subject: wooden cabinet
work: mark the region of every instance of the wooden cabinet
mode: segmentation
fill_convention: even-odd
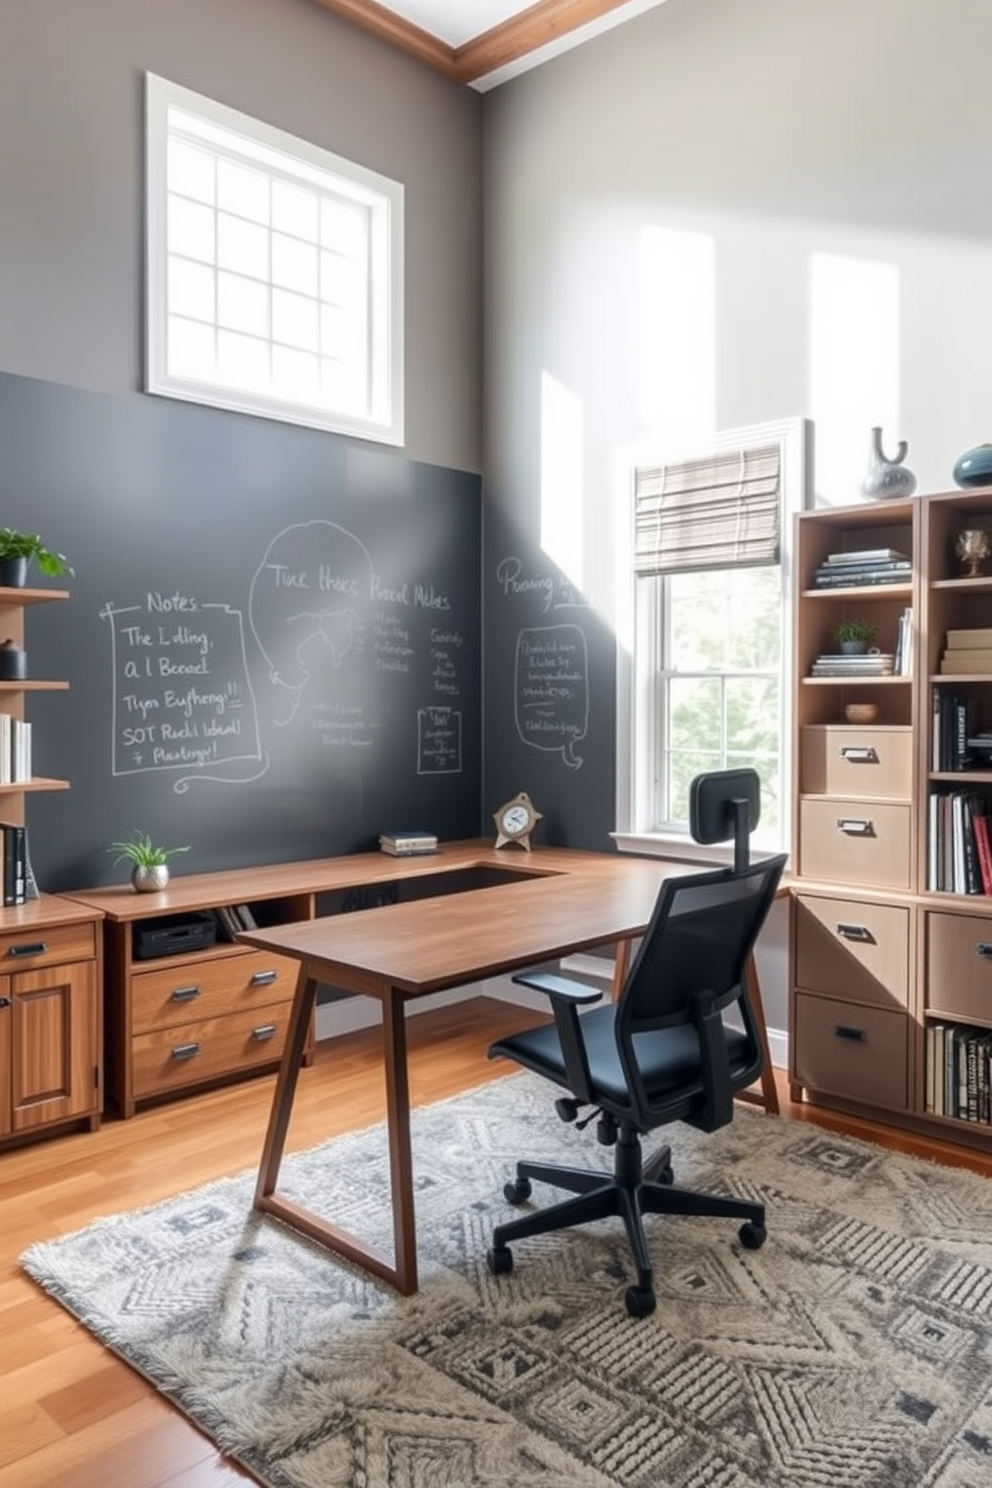
[[[0,908],[0,1146],[77,1122],[97,1127],[102,1109],[102,956],[98,914],[53,895],[42,894],[24,903]],[[0,588],[0,638],[28,652],[28,678],[0,681],[0,714],[23,724],[26,701],[33,692],[66,690],[66,681],[31,677],[29,641],[25,637],[24,614],[34,605],[66,600],[67,592],[53,589]],[[69,782],[33,774],[11,781],[9,768],[0,771],[0,820],[11,825],[25,825],[25,800],[38,791],[68,790]],[[34,741],[32,759],[42,751],[42,741]]]
[[[992,564],[963,558],[960,533],[977,529],[992,537],[992,487],[801,515],[797,522],[796,675],[794,862],[798,877],[792,928],[792,1081],[795,1095],[869,1114],[874,1109],[914,1127],[974,1146],[992,1146],[992,860],[982,869],[983,820],[992,817]],[[904,675],[858,679],[813,677],[814,665],[840,615],[874,620],[879,649],[891,650],[901,607],[911,607],[914,619],[912,667]],[[911,582],[823,590],[814,579],[828,553],[893,548],[912,557]],[[846,705],[863,699],[875,704],[876,717],[851,725]]]
[[[100,934],[98,917],[52,896],[42,896],[26,905],[4,911],[4,928],[0,933],[0,1141],[5,1143],[81,1120],[94,1130],[99,1124],[102,1107],[102,1015]]]
[[[201,949],[142,958],[142,931],[175,919],[193,921],[229,905],[247,903],[260,923],[271,924],[312,918],[318,907],[316,893],[298,887],[308,865],[288,865],[173,878],[164,892],[136,893],[129,887],[112,887],[77,896],[103,916],[106,969],[106,1092],[122,1116],[129,1117],[141,1106],[275,1068],[281,1057],[298,968],[294,961],[219,939]],[[312,1058],[312,1037],[305,1058]]]

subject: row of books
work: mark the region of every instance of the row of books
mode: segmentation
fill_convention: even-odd
[[[811,668],[811,677],[876,677],[893,675],[895,666],[895,654],[874,651],[857,655],[849,655],[837,653],[825,653],[816,658]]]
[[[945,646],[940,665],[940,671],[944,674],[992,674],[992,628],[973,627],[962,629],[951,629],[947,631]]]
[[[901,612],[897,626],[893,670],[895,676],[911,676],[913,665],[914,635],[912,609],[906,608]]]
[[[0,784],[22,783],[32,779],[31,746],[31,723],[0,712]]]
[[[963,1025],[936,1022],[926,1025],[926,1109],[932,1113],[986,1125],[992,1124],[992,1030]]]
[[[0,823],[0,882],[2,886],[2,901],[5,908],[20,905],[37,896],[37,889],[30,867],[26,828],[22,825]]]
[[[241,931],[258,929],[258,924],[248,904],[242,904],[223,906],[213,910],[214,916],[225,938],[234,942]]]
[[[909,582],[912,572],[912,563],[908,554],[889,548],[830,553],[813,572],[813,588],[843,588]]]
[[[436,835],[425,831],[413,830],[400,832],[384,833],[379,835],[379,846],[382,851],[394,856],[408,856],[435,853],[438,848],[438,839]]]
[[[982,794],[972,791],[931,792],[929,800],[927,886],[929,891],[969,895],[992,895],[992,839],[986,802]]]
[[[953,772],[973,768],[976,756],[975,742],[972,736],[972,705],[968,699],[934,688],[933,695],[931,753],[931,766],[934,771]]]

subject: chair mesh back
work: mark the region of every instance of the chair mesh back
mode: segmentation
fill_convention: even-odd
[[[670,880],[663,889],[625,984],[617,1017],[618,1033],[635,1033],[640,1029],[690,1020],[693,993],[707,989],[729,1003],[739,996],[745,963],[774,898],[785,859],[778,857],[757,863],[738,875],[729,870]]]

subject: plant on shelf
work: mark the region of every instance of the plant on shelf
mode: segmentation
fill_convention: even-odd
[[[23,587],[28,564],[32,562],[46,575],[56,577],[74,574],[64,555],[48,548],[38,534],[21,531],[4,526],[0,530],[0,565],[3,565],[2,582],[9,587]]]
[[[876,633],[876,627],[873,622],[863,619],[852,618],[843,620],[836,626],[835,636],[843,651],[854,652],[866,650]]]
[[[108,851],[116,853],[115,862],[129,861],[132,865],[131,880],[134,889],[143,892],[161,890],[167,886],[169,879],[168,860],[172,857],[190,850],[189,846],[166,848],[154,844],[149,834],[136,832],[131,838],[112,843]]]

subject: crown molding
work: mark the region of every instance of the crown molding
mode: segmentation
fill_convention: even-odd
[[[320,5],[433,67],[453,81],[468,84],[558,39],[579,27],[599,19],[625,4],[627,0],[542,0],[458,48],[454,48],[373,0],[314,0]]]

